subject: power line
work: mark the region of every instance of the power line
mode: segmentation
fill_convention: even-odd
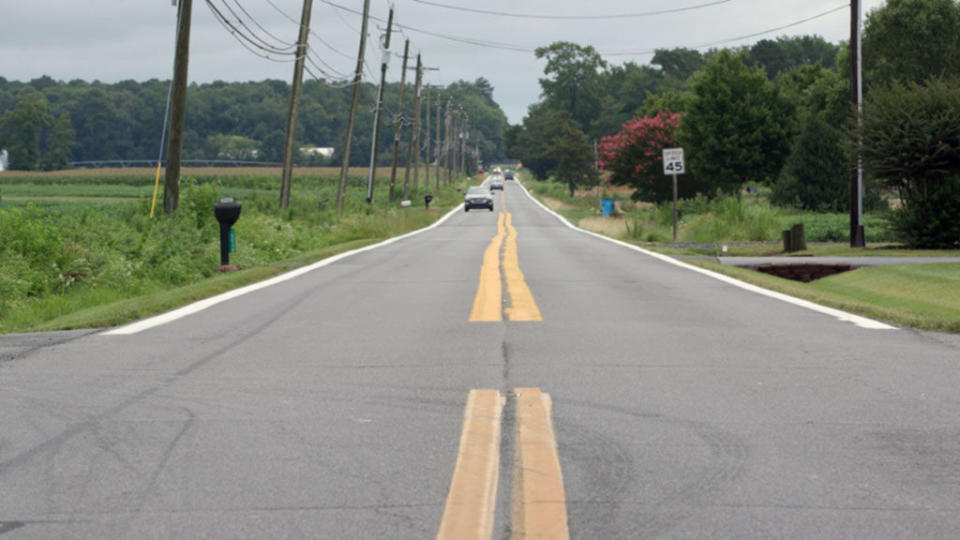
[[[512,13],[457,6],[426,0],[411,0],[417,3],[451,10],[506,17],[533,19],[566,20],[598,20],[632,18],[646,17],[695,10],[714,6],[730,2],[732,0],[716,0],[708,3],[685,7],[651,11],[603,15],[589,15],[585,14],[575,15],[557,15],[535,14]]]
[[[526,46],[451,35],[416,28],[395,22],[393,26],[443,39],[481,47],[519,52],[535,52],[536,48]],[[745,35],[690,47],[694,49],[702,49],[763,35],[789,28],[820,18],[849,7],[848,3],[824,12],[777,27]],[[651,54],[655,52],[655,48],[606,51],[597,51],[604,56],[617,56]],[[329,0],[316,0],[340,10],[360,14],[355,10],[335,3]],[[371,16],[370,18],[379,22],[386,22]]]
[[[239,9],[259,28],[265,33],[272,38],[282,44],[291,48],[296,48],[296,43],[287,42],[273,34],[259,23],[239,2],[238,0],[233,0]]]
[[[318,40],[322,44],[334,52],[348,59],[352,59],[353,57],[337,49],[312,30],[310,30],[310,35]],[[279,13],[290,21],[300,27],[300,22],[296,20],[288,14],[271,0],[264,0]]]
[[[268,56],[272,54],[283,56],[294,56],[295,52],[274,49],[258,43],[257,39],[247,35],[239,29],[215,6],[211,0],[205,0],[206,4],[220,24],[240,43],[250,52],[265,59],[277,62],[283,62],[294,61],[296,58],[286,59],[278,59]],[[251,46],[262,51],[258,52],[252,49]]]
[[[689,47],[692,49],[704,49],[755,37],[775,32],[796,26],[829,15],[838,11],[848,9],[850,4],[844,4],[813,16],[773,28],[754,33]],[[614,56],[644,54],[651,54],[655,53],[656,49],[645,49],[643,50],[626,50],[600,53],[606,56]]]
[[[220,0],[224,6],[236,19],[237,23],[245,29],[247,33],[242,35],[256,46],[275,54],[293,54],[293,50],[297,47],[294,45],[281,46],[271,43],[257,35],[231,7],[226,0]],[[260,42],[259,46],[256,42]]]

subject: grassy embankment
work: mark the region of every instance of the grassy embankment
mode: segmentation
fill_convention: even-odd
[[[795,223],[804,223],[808,242],[832,242],[824,245],[809,245],[809,250],[789,256],[912,256],[935,257],[960,256],[956,250],[912,250],[896,244],[894,237],[886,228],[883,214],[867,214],[864,221],[869,235],[876,240],[864,249],[854,249],[842,242],[848,233],[849,217],[845,214],[797,212],[771,207],[759,196],[745,196],[740,201],[729,199],[711,203],[704,200],[682,202],[678,241],[697,245],[662,245],[672,241],[672,205],[654,206],[630,201],[626,194],[616,194],[618,215],[601,218],[599,197],[593,192],[571,198],[565,186],[556,183],[529,181],[526,186],[544,203],[580,227],[670,255],[721,255],[722,245],[727,246],[729,256],[781,256],[780,232]],[[960,333],[960,263],[867,267],[807,283],[796,282],[707,260],[689,260],[688,262],[750,283],[840,309],[914,328]]]
[[[185,169],[179,211],[171,218],[162,214],[162,185],[155,219],[148,218],[155,170],[145,169],[82,170],[50,173],[6,173],[0,176],[0,293],[0,333],[109,326],[128,322],[275,275],[325,257],[366,245],[428,225],[462,200],[453,187],[430,188],[435,197],[428,212],[422,205],[423,187],[410,195],[415,204],[410,209],[387,203],[389,168],[378,168],[374,205],[366,205],[366,169],[351,169],[344,214],[335,209],[338,169],[296,169],[290,208],[278,209],[279,169]],[[215,271],[219,263],[219,227],[213,216],[213,204],[224,196],[234,197],[243,204],[242,216],[236,225],[237,251],[230,259],[242,269],[225,275]],[[397,190],[399,195],[404,177],[400,169]]]

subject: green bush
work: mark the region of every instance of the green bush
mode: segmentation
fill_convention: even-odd
[[[904,241],[918,247],[941,247],[948,248],[960,246],[960,227],[956,227],[960,203],[960,78],[947,80],[932,80],[925,84],[895,85],[872,91],[864,107],[860,130],[864,166],[900,194],[901,206],[893,215],[893,224]]]

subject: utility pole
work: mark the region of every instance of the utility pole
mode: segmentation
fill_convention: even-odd
[[[401,78],[398,110],[394,120],[394,137],[392,151],[392,162],[389,187],[389,202],[392,203],[394,199],[395,188],[399,149],[402,128],[405,121],[404,116],[404,103],[405,85],[409,48],[409,39],[406,39],[404,48],[403,65],[401,74]],[[403,198],[406,199],[406,183],[405,181]]]
[[[465,110],[461,112],[461,123],[462,127],[460,137],[461,135],[461,141],[460,156],[461,160],[460,165],[460,171],[468,176],[470,176],[466,166],[467,161],[466,159],[467,141],[469,134],[469,118]]]
[[[393,10],[391,6],[389,13],[386,34],[383,47],[381,66],[381,76],[374,113],[374,121],[373,136],[371,144],[371,148],[370,169],[368,179],[368,187],[366,200],[368,204],[372,204],[376,165],[379,146],[380,122],[380,117],[383,104],[383,97],[386,74],[390,58],[390,41],[392,32]]]
[[[307,43],[313,0],[304,0],[297,46],[297,55],[295,63],[287,120],[287,130],[284,145],[284,150],[282,176],[279,205],[281,209],[289,206],[291,193],[293,158],[294,158],[297,108],[302,89],[302,78],[304,63],[307,52]]]
[[[861,25],[862,13],[861,0],[851,0],[851,31],[850,46],[851,68],[851,98],[859,119],[862,108],[862,72]],[[860,140],[855,141],[857,149],[857,167],[851,171],[850,180],[850,247],[865,247],[865,235],[862,220],[862,202],[863,192],[862,165],[860,157]]]
[[[430,91],[429,84],[425,90],[426,94],[425,103],[425,154],[424,158],[425,164],[425,188],[429,189],[431,182],[431,137],[430,133],[431,129],[430,115],[431,109]]]
[[[435,150],[436,174],[436,190],[439,190],[441,179],[441,164],[440,160],[441,150],[441,113],[442,105],[440,101],[440,96],[438,95],[436,106],[436,115]]]
[[[170,130],[167,153],[167,167],[165,171],[164,198],[164,212],[169,215],[176,211],[179,203],[179,186],[182,152],[188,70],[190,29],[191,25],[192,0],[180,0],[178,18],[177,36],[170,117]]]
[[[359,90],[362,77],[369,12],[370,0],[364,0],[363,14],[358,57],[354,78],[350,110],[349,110],[347,131],[344,146],[343,159],[341,167],[337,199],[337,206],[338,212],[343,213],[344,195],[349,167],[350,154],[356,109],[359,95]]]
[[[415,85],[414,104],[413,108],[414,112],[413,126],[410,135],[407,152],[403,193],[404,200],[408,197],[408,186],[410,175],[411,156],[416,163],[415,167],[419,167],[420,125],[420,86],[422,82],[422,65],[421,56],[418,52],[417,59]],[[418,170],[415,170],[414,189],[418,188]]]
[[[445,134],[445,142],[444,146],[445,156],[444,163],[446,171],[446,182],[448,185],[452,183],[452,162],[453,157],[452,153],[453,139],[452,133],[453,119],[453,113],[451,100],[448,98],[445,114],[445,124],[444,128]]]

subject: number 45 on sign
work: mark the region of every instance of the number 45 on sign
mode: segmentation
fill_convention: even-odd
[[[685,173],[684,158],[683,148],[665,148],[663,151],[663,159],[664,175],[677,175]]]

